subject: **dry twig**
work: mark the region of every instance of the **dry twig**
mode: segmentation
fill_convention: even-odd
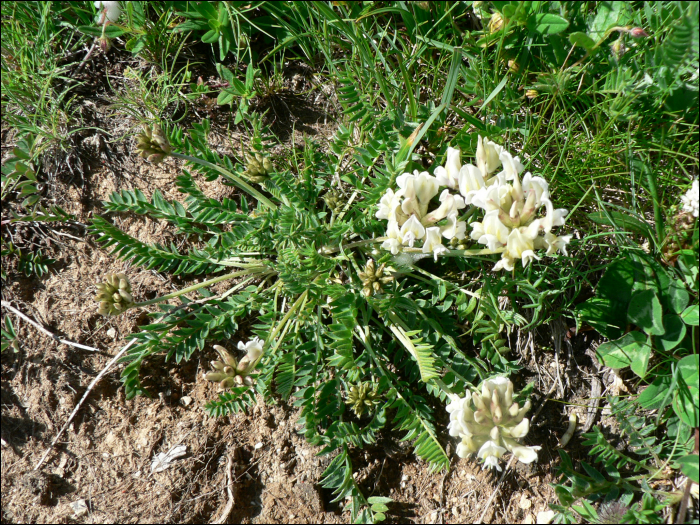
[[[58,336],[10,305],[10,304],[2,300],[1,304],[2,308],[6,308],[19,317],[25,320],[43,333],[47,335],[59,343],[68,345],[85,350],[96,352],[100,352],[100,350],[96,348],[84,345],[70,341],[71,340],[62,339]]]
[[[509,470],[515,456],[512,454],[495,488],[490,497],[486,503],[484,510],[481,515],[479,519],[476,523],[482,523],[489,509],[491,504],[499,490],[502,483],[505,477]]]
[[[105,367],[95,378],[90,384],[79,402],[76,406],[66,422],[54,438],[50,445],[42,456],[40,460],[34,468],[34,470],[38,470],[42,465],[60,437],[69,425],[75,416],[90,392],[111,367],[115,363],[121,358],[121,357],[137,340],[133,339],[125,346],[119,352],[113,359],[109,361]]]
[[[222,524],[227,522],[234,505],[233,486],[232,472],[233,468],[233,459],[236,452],[234,448],[229,454],[227,466],[227,485],[228,501],[220,517],[212,523],[217,524]]]

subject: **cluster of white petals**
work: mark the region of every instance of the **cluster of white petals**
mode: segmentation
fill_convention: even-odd
[[[120,5],[118,1],[95,1],[94,4],[96,8],[105,14],[105,20],[99,20],[102,18],[102,14],[98,16],[98,20],[102,23],[108,21],[113,23],[117,21],[121,14],[121,9]]]
[[[501,148],[498,157],[503,169],[486,184],[472,195],[471,204],[485,211],[483,220],[470,223],[472,230],[470,234],[471,239],[493,251],[502,250],[502,259],[495,265],[494,270],[512,270],[516,260],[520,259],[524,268],[534,259],[539,260],[534,250],[546,249],[546,255],[552,255],[559,251],[567,255],[566,247],[571,239],[571,235],[559,236],[552,232],[553,227],[563,226],[568,213],[567,209],[555,209],[550,199],[548,183],[541,177],[533,176],[529,171],[519,178],[524,169],[519,159]],[[540,210],[545,212],[543,217],[537,217]]]
[[[700,191],[699,182],[696,178],[691,187],[686,194],[681,197],[681,201],[683,205],[683,211],[691,213],[694,217],[698,217],[700,213]]]
[[[435,258],[448,249],[442,244],[442,238],[450,239],[455,238],[462,240],[466,237],[466,223],[458,220],[458,211],[466,207],[464,200],[460,195],[453,195],[447,187],[439,195],[439,205],[430,211],[431,200],[438,195],[440,184],[437,177],[416,170],[413,174],[405,173],[397,178],[398,192],[388,189],[380,202],[380,207],[376,214],[379,219],[388,219],[387,238],[381,246],[396,255],[405,247],[415,247],[417,241],[421,243],[423,253],[433,253]]]
[[[518,440],[524,438],[529,430],[529,420],[524,417],[530,407],[529,399],[521,408],[513,399],[513,383],[505,377],[497,377],[482,384],[480,393],[466,393],[465,397],[453,396],[446,408],[450,415],[450,421],[448,428],[450,435],[462,439],[457,448],[458,457],[465,458],[470,454],[476,453],[478,458],[482,459],[484,468],[488,467],[497,468],[500,472],[499,459],[509,450],[520,462],[529,463],[537,459],[537,451],[542,447],[521,445]]]
[[[540,260],[534,250],[545,249],[548,256],[560,252],[567,254],[566,247],[572,235],[557,236],[551,229],[563,225],[568,211],[564,209],[553,209],[547,181],[528,172],[521,177],[524,168],[518,157],[514,157],[501,146],[479,135],[476,155],[476,166],[470,164],[462,165],[460,150],[448,146],[445,165],[436,167],[433,177],[426,172],[406,173],[397,178],[398,191],[388,188],[382,199],[375,217],[388,220],[387,237],[382,246],[396,255],[405,247],[420,247],[423,253],[433,253],[435,259],[447,250],[441,239],[461,241],[466,238],[466,223],[460,219],[460,211],[470,206],[483,209],[484,219],[470,223],[470,238],[495,253],[502,253],[502,257],[493,270],[512,270],[518,258],[525,267],[534,259]],[[438,195],[439,204],[433,200]],[[538,216],[541,209],[545,215]]]

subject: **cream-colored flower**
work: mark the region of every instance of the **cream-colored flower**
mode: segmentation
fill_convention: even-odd
[[[401,188],[403,197],[402,210],[408,216],[414,214],[421,218],[426,214],[431,199],[438,193],[439,185],[437,179],[426,172],[419,172],[416,170],[413,174],[405,173],[397,178],[397,184]]]
[[[479,136],[476,154],[476,158],[477,166],[481,172],[484,178],[486,178],[498,168],[501,164],[500,156],[504,150],[504,148],[486,138]]]
[[[562,252],[565,256],[569,256],[568,255],[566,247],[570,241],[573,236],[571,235],[557,236],[549,232],[544,235],[543,240],[547,248],[546,255],[553,255],[557,252]]]
[[[451,189],[456,189],[459,183],[459,176],[461,165],[461,153],[459,149],[448,147],[447,150],[445,166],[438,166],[433,173],[440,186],[445,186]]]
[[[413,247],[416,240],[422,239],[425,235],[425,228],[416,217],[415,215],[412,215],[403,225],[400,230],[400,234],[401,244]]]
[[[700,214],[700,186],[697,178],[692,184],[691,188],[681,198],[681,202],[683,205],[683,210],[690,213],[697,218]]]
[[[458,220],[457,213],[453,211],[447,218],[448,222],[446,226],[441,227],[441,232],[444,237],[448,239],[457,238],[455,239],[461,240],[466,237],[466,222]]]
[[[95,1],[94,4],[97,9],[105,13],[105,20],[101,23],[108,21],[113,23],[117,21],[120,16],[121,12],[121,8],[118,1]]]
[[[534,242],[537,237],[539,225],[538,221],[534,221],[530,226],[517,228],[512,230],[509,235],[506,243],[507,247],[506,251],[507,255],[510,259],[521,259],[524,268],[534,259],[541,260],[534,252],[535,247]]]
[[[401,235],[400,228],[397,221],[393,220],[389,220],[387,231],[387,239],[382,243],[382,248],[389,251],[394,255],[396,255],[400,252],[402,244],[401,241]]]
[[[483,222],[476,222],[469,224],[473,229],[471,234],[471,238],[482,244],[487,246],[489,250],[495,250],[505,245],[508,241],[510,229],[503,224],[499,218],[499,214],[498,210],[493,210],[486,213]]]
[[[524,166],[520,162],[519,157],[513,157],[508,151],[502,150],[500,154],[500,160],[503,165],[503,172],[506,181],[513,180],[524,170]]]
[[[441,233],[439,227],[430,227],[426,229],[426,233],[422,249],[422,253],[433,253],[435,261],[437,261],[438,256],[448,251],[446,247],[441,242]]]
[[[479,169],[471,164],[467,164],[460,169],[458,179],[459,190],[466,204],[471,204],[474,197],[480,190],[486,186],[484,177]]]
[[[543,203],[546,209],[546,216],[541,220],[540,227],[548,234],[554,226],[561,226],[565,224],[565,218],[569,211],[565,209],[554,209],[552,202],[548,199],[544,199]]]
[[[396,193],[389,187],[381,198],[379,208],[375,215],[378,219],[396,219],[396,210],[401,204],[400,195]]]
[[[529,430],[529,420],[524,417],[531,405],[528,400],[523,407],[513,401],[513,384],[507,378],[499,377],[482,382],[481,392],[467,393],[463,399],[452,395],[446,410],[450,413],[449,434],[460,439],[457,449],[458,456],[463,458],[476,453],[478,458],[482,459],[484,468],[500,468],[499,459],[509,450],[517,459],[525,463],[529,463],[537,459],[537,451],[541,448],[522,445],[518,440],[526,436]]]
[[[462,209],[466,207],[463,197],[459,195],[452,195],[448,189],[444,189],[439,198],[441,205],[436,209],[426,215],[421,221],[425,226],[439,221],[452,214],[457,214],[458,210]]]

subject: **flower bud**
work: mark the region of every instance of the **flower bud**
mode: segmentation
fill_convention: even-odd
[[[137,144],[136,148],[140,156],[156,164],[162,162],[172,151],[171,146],[160,126],[153,126],[152,128],[146,127],[143,133],[137,136]]]
[[[238,348],[248,353],[239,361],[227,350],[223,346],[217,345],[213,346],[219,355],[221,360],[210,362],[211,367],[218,372],[212,372],[205,374],[204,378],[209,381],[218,382],[222,389],[232,388],[234,386],[252,386],[254,382],[252,378],[248,377],[255,367],[256,362],[263,355],[264,342],[256,337],[247,343],[239,342]]]
[[[642,38],[649,37],[649,33],[648,35],[642,28],[637,27],[630,29],[629,34],[634,38]]]
[[[102,37],[98,39],[98,43],[101,50],[105,53],[107,53],[111,47],[111,39],[110,39],[106,37]]]
[[[98,312],[102,315],[106,316],[117,315],[135,305],[133,297],[131,293],[131,287],[127,277],[122,273],[118,274],[110,274],[105,277],[105,281],[96,285],[97,292],[94,299],[99,303]]]
[[[488,29],[490,33],[495,33],[501,30],[504,24],[504,20],[501,14],[496,11],[492,16],[490,20],[488,25]]]
[[[527,89],[525,93],[525,97],[532,100],[539,96],[539,92],[537,90],[533,89]]]

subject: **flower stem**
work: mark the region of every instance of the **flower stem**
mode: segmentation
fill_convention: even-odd
[[[278,207],[260,192],[241,179],[241,178],[227,170],[207,161],[194,157],[174,152],[169,155],[182,159],[195,164],[199,164],[214,170],[218,172],[237,186],[247,192],[268,207],[274,210]]]
[[[143,302],[135,303],[133,307],[141,307],[162,302],[199,289],[219,282],[242,276],[268,272],[270,269],[263,267],[258,267],[256,268],[243,270],[219,276],[172,293]]]
[[[308,294],[308,290],[303,293],[298,298],[284,317],[280,321],[265,340],[265,346],[266,346],[273,341],[275,337],[282,327],[286,325],[289,319],[294,312],[299,308],[302,303],[304,303]]]

